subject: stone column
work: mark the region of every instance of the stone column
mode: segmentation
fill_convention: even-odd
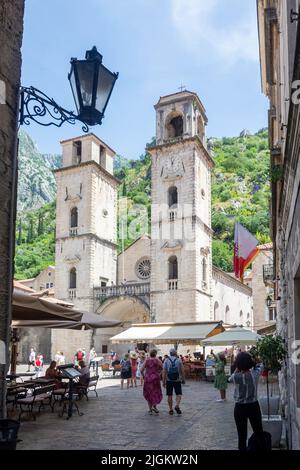
[[[5,378],[9,365],[9,350],[13,270],[13,266],[15,235],[16,196],[17,180],[17,141],[18,107],[21,67],[21,51],[23,28],[24,0],[1,0],[0,5],[0,76],[1,90],[0,113],[0,235],[0,419],[6,417],[6,382]]]

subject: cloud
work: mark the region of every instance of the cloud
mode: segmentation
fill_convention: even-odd
[[[187,51],[194,54],[198,57],[202,57],[204,48],[208,49],[210,55],[215,54],[217,59],[221,58],[228,64],[233,64],[241,60],[253,61],[258,62],[258,46],[255,1],[250,11],[246,6],[237,19],[236,13],[241,10],[236,10],[234,5],[235,1],[231,0],[226,0],[226,13],[221,21],[218,16],[221,7],[224,7],[224,0],[171,0],[171,15],[173,24],[181,38],[183,44]],[[229,13],[232,7],[232,15]],[[230,18],[234,15],[234,19]]]

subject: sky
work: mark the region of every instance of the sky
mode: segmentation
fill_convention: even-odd
[[[244,129],[254,132],[267,125],[267,100],[261,93],[256,14],[256,0],[26,0],[22,54],[22,86],[35,86],[57,101],[62,107],[74,111],[75,107],[67,76],[70,69],[70,57],[84,59],[85,51],[95,45],[103,56],[103,64],[114,72],[120,72],[101,126],[95,126],[90,129],[118,153],[128,158],[137,158],[144,153],[145,146],[155,134],[155,112],[153,107],[160,96],[178,92],[181,85],[198,94],[205,107],[208,118],[207,137],[236,136]],[[61,153],[59,141],[84,134],[80,125],[73,126],[66,123],[61,128],[39,126],[33,123],[24,127],[43,153]]]

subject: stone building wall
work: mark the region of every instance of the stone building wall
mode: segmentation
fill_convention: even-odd
[[[150,259],[150,237],[147,235],[143,235],[123,252],[118,255],[117,270],[117,284],[119,285],[123,282],[150,282],[150,278],[142,279],[137,275],[137,263],[141,260],[146,259]]]
[[[212,320],[222,321],[229,324],[233,324],[242,325],[249,328],[253,328],[253,307],[252,290],[233,277],[214,266],[213,271],[212,291],[213,293],[213,315],[211,319]]]
[[[273,289],[265,285],[263,277],[263,265],[269,265],[273,266],[273,255],[271,249],[260,249],[260,252],[254,260],[252,264],[252,277],[251,286],[253,294],[253,313],[254,329],[259,329],[264,327],[269,324],[269,310],[266,304],[266,300],[269,295],[273,298]]]
[[[0,184],[0,314],[0,418],[6,418],[6,407],[4,390],[5,386],[5,378],[9,362],[9,346],[11,315],[11,302],[13,285],[13,262],[15,238],[15,223],[17,176],[17,135],[19,104],[19,93],[21,70],[21,52],[23,29],[24,0],[17,0],[13,3],[9,0],[1,0],[0,5],[0,43],[1,47],[0,62]]]

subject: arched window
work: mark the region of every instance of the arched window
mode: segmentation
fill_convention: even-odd
[[[176,186],[173,186],[168,189],[168,204],[170,208],[173,207],[177,206],[178,202],[178,191]]]
[[[76,289],[77,277],[76,268],[72,268],[70,271],[69,280],[69,288],[72,289]]]
[[[229,323],[230,310],[229,306],[226,306],[225,313],[225,323]]]
[[[171,256],[168,261],[169,267],[169,280],[176,279],[178,279],[178,264],[177,257],[175,256]]]
[[[179,137],[183,136],[183,117],[179,114],[170,113],[172,114],[169,117],[166,122],[167,136],[168,139]]]
[[[219,315],[219,303],[216,301],[214,304],[214,319],[215,321],[219,321],[220,319],[219,317],[218,319]]]
[[[77,207],[73,207],[71,211],[70,222],[70,226],[71,228],[75,228],[78,227],[78,211]]]

